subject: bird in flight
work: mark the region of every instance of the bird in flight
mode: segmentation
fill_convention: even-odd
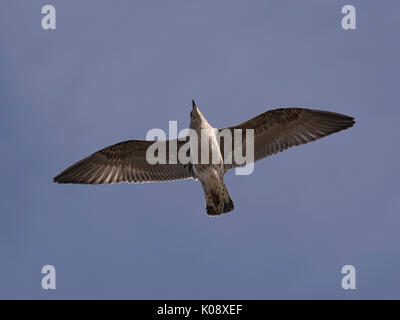
[[[190,129],[197,133],[199,145],[202,139],[207,141],[208,147],[207,152],[213,153],[219,161],[215,162],[200,162],[190,161],[186,163],[179,160],[168,163],[149,163],[147,156],[147,149],[157,141],[137,140],[131,140],[115,144],[98,151],[67,168],[52,180],[57,183],[88,184],[109,184],[125,182],[136,183],[170,181],[185,179],[200,180],[205,195],[207,215],[215,216],[232,211],[234,206],[224,182],[224,176],[228,170],[244,165],[235,159],[228,161],[225,157],[224,146],[219,139],[218,132],[233,132],[238,129],[245,130],[250,129],[253,133],[253,162],[293,147],[307,143],[353,126],[354,118],[341,114],[325,111],[302,108],[283,108],[267,111],[251,119],[227,128],[218,129],[211,126],[192,100],[192,110],[190,114]],[[170,155],[168,150],[170,145],[175,145],[178,152],[188,140],[174,139],[165,141],[166,145],[165,152],[169,160]],[[239,145],[240,151],[244,151],[246,144],[246,135],[240,137],[243,143]],[[192,150],[188,150],[188,155],[192,155]],[[231,147],[236,148],[232,141]]]

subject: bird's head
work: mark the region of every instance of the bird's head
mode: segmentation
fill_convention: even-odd
[[[195,103],[193,99],[192,102],[192,109],[190,113],[190,117],[191,119],[190,124],[190,128],[196,128],[201,127],[205,124],[208,124],[207,120],[205,119],[203,115],[198,108]]]

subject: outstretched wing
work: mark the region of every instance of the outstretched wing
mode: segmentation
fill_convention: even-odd
[[[168,153],[170,141],[166,141],[167,164],[158,164],[151,165],[146,158],[146,151],[155,141],[130,140],[107,147],[74,164],[62,172],[53,179],[54,182],[61,183],[90,184],[107,184],[125,182],[151,182],[170,181],[182,179],[193,178],[193,177],[188,167],[181,164],[168,164]],[[179,141],[175,141],[179,147],[185,142]]]
[[[242,123],[226,128],[220,129],[220,131],[228,129],[232,131],[232,137],[234,137],[233,132],[234,129],[242,129],[242,147],[243,155],[245,155],[245,129],[254,129],[254,161],[256,161],[291,147],[307,143],[353,126],[355,122],[353,118],[348,116],[332,112],[299,108],[282,108],[280,109],[270,110]],[[233,164],[226,164],[224,169],[228,170],[239,165],[233,160]],[[224,146],[221,141],[221,151],[224,155]],[[231,149],[233,150],[233,143]]]

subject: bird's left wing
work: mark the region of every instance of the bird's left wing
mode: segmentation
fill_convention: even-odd
[[[180,163],[174,164],[150,164],[146,158],[146,150],[156,141],[133,140],[129,140],[105,148],[96,152],[84,159],[74,164],[62,172],[53,179],[54,182],[61,183],[88,184],[108,184],[124,182],[151,182],[170,181],[184,179],[193,178],[192,174],[188,167]],[[169,145],[172,141],[177,144],[178,149],[185,142],[177,140],[168,140],[166,143],[167,162],[168,156]]]
[[[232,137],[234,137],[233,131],[236,129],[242,129],[242,154],[245,155],[245,145],[246,129],[254,129],[254,162],[261,159],[287,149],[291,147],[307,143],[353,126],[354,122],[353,118],[345,115],[326,111],[301,108],[282,108],[280,109],[270,110],[242,123],[227,128],[219,129],[220,131],[227,130],[232,131]],[[231,164],[225,164],[225,171],[240,165],[233,160]],[[224,154],[224,143],[221,143],[221,153]],[[232,141],[231,150],[234,148]]]

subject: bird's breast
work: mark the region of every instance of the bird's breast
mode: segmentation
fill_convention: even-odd
[[[198,138],[197,143],[197,152],[191,152],[191,161],[193,165],[209,165],[214,164],[223,167],[223,159],[218,141],[217,135],[216,133],[216,129],[204,129],[197,131]]]

